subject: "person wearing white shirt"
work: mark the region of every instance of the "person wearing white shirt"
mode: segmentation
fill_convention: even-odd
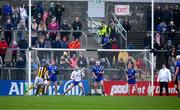
[[[163,63],[162,68],[159,72],[157,81],[160,82],[160,96],[162,96],[162,91],[164,86],[165,88],[167,97],[169,95],[168,88],[168,82],[172,81],[171,80],[171,73],[169,69],[167,69],[165,63],[164,65]]]
[[[63,95],[66,95],[64,94],[69,93],[67,92],[73,88],[73,87],[77,85],[78,86],[79,86],[82,92],[83,95],[84,93],[84,88],[82,82],[82,78],[85,77],[84,70],[85,68],[80,69],[77,67],[79,66],[75,67],[75,69],[72,73],[70,78],[72,81],[71,86],[66,90],[65,91]]]

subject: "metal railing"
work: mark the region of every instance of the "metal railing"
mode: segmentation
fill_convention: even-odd
[[[111,20],[115,25],[117,32],[122,36],[121,39],[121,46],[123,42],[122,41],[122,37],[124,39],[125,43],[125,47],[127,50],[127,32],[122,25],[113,12],[111,12],[113,18]]]

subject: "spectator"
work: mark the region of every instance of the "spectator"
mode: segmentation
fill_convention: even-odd
[[[110,44],[111,41],[109,35],[110,34],[106,34],[105,37],[104,36],[102,43],[101,41],[102,45],[101,45],[103,49],[110,49],[111,45],[110,46],[111,42]]]
[[[56,37],[56,40],[53,42],[52,47],[53,48],[59,48],[60,49],[61,48],[61,44],[60,37]],[[60,57],[58,57],[62,55],[62,52],[60,51],[55,51],[54,53],[54,57],[58,65],[59,65],[60,59]]]
[[[120,69],[125,69],[125,63],[122,58],[118,61],[117,66],[117,68]]]
[[[17,34],[18,36],[18,40],[21,40],[23,36],[24,31],[23,33],[23,31],[27,30],[25,22],[26,21],[20,20],[19,24],[17,26],[17,30],[18,30]]]
[[[70,64],[68,53],[66,52],[64,52],[62,58],[61,56],[60,64],[62,68],[62,69],[70,67],[69,66],[69,62]]]
[[[44,39],[41,37],[39,40],[38,45],[37,43],[37,48],[46,48],[46,44]]]
[[[115,35],[111,36],[111,44],[110,48],[113,49],[120,49],[119,42],[118,44],[118,39],[119,39],[117,34],[113,34]],[[115,56],[115,64],[119,63],[118,62],[118,56],[119,52],[115,52],[114,50],[114,52],[110,52],[108,56],[110,56],[108,58],[110,62],[111,67],[113,64],[113,59]]]
[[[174,52],[172,52],[168,59],[168,65],[170,69],[171,73],[175,73],[175,68],[176,58],[174,57],[176,57]]]
[[[0,45],[0,56],[2,59],[3,64],[5,65],[5,62],[6,50],[8,47],[8,45],[4,38],[1,38]]]
[[[82,25],[79,19],[79,17],[76,17],[75,20],[72,25],[72,29],[75,31],[81,31],[82,27]],[[81,32],[73,32],[74,39],[79,39],[81,35]]]
[[[43,20],[46,25],[46,21],[48,17],[48,13],[45,9],[43,15]],[[51,21],[51,20],[50,19],[50,21]]]
[[[11,66],[16,65],[17,59],[17,50],[18,48],[16,40],[15,42],[14,40],[11,48],[12,48],[12,55],[11,62]]]
[[[32,3],[31,6],[31,14],[32,18],[35,18],[36,12],[36,8],[35,4]]]
[[[64,49],[68,48],[68,46],[67,37],[63,37],[63,40],[61,42],[61,48],[65,48]]]
[[[160,47],[161,48],[163,48],[164,44],[164,38],[162,38],[159,32],[156,32],[155,38],[156,42]]]
[[[17,26],[20,20],[20,16],[19,12],[18,7],[15,6],[13,11],[12,12],[12,17],[11,15],[12,19],[12,22],[14,27],[12,28],[17,29]]]
[[[68,48],[71,49],[80,49],[81,45],[78,39],[76,39],[72,41],[68,44]],[[71,51],[70,54],[70,56],[77,53],[75,52],[77,51]]]
[[[34,47],[36,43],[38,35],[37,33],[38,25],[36,22],[36,19],[33,19],[32,24],[31,23],[32,27],[31,41],[33,47]]]
[[[127,19],[126,18],[123,24],[124,29],[128,32],[131,30],[131,25],[129,24],[129,20]]]
[[[6,41],[8,44],[9,45],[10,44],[12,40],[12,36],[13,24],[12,24],[10,19],[9,18],[5,24],[4,29],[5,30],[4,34]]]
[[[36,18],[36,22],[38,25],[38,27],[40,23],[43,19],[41,13],[38,13]]]
[[[81,54],[80,53],[77,64],[78,66],[78,67],[82,68],[87,66],[87,61],[85,57]]]
[[[163,12],[160,6],[158,5],[155,10],[154,15],[155,28],[162,22],[163,18]],[[156,28],[156,30],[157,30],[157,29]]]
[[[70,49],[80,49],[81,45],[78,39],[74,39],[76,40],[71,41],[68,46]]]
[[[96,63],[94,58],[90,58],[89,63],[90,68],[91,67],[95,66]]]
[[[41,31],[39,32],[38,32],[38,36],[43,36],[41,35],[46,36],[46,32],[45,32],[47,29],[44,21],[42,20],[41,20],[39,25],[38,26],[38,31]]]
[[[165,44],[165,49],[169,51],[170,51],[173,44],[172,44],[171,40],[167,40],[169,41]]]
[[[44,10],[41,2],[37,3],[37,5],[35,11],[35,15],[38,15],[40,13],[42,16],[44,11]]]
[[[176,26],[173,21],[170,21],[169,25],[168,26],[168,33],[169,31],[168,36],[168,40],[171,40],[172,43],[174,43],[174,39],[176,31]]]
[[[64,6],[65,5],[61,6],[60,2],[56,2],[58,3],[55,5],[55,10],[57,21],[59,25],[59,28],[61,23],[61,18],[65,9]]]
[[[49,10],[51,11],[53,16],[56,16],[55,3],[52,2],[50,5],[50,9]]]
[[[26,21],[27,17],[28,19],[27,10],[25,8],[25,7],[24,3],[20,8],[20,14],[21,20]]]
[[[3,19],[4,23],[8,18],[9,20],[9,18],[12,13],[12,8],[8,2],[7,2],[3,5],[3,9],[4,21]]]
[[[74,55],[73,53],[72,58],[70,58],[70,67],[73,68],[77,67],[78,58],[77,58],[75,53]]]
[[[108,68],[108,63],[105,58],[102,58],[100,61],[100,65],[104,67],[104,68]]]
[[[162,96],[162,91],[164,86],[165,88],[167,97],[169,95],[168,86],[168,82],[172,81],[171,80],[171,74],[169,70],[169,69],[166,68],[165,63],[164,65],[163,63],[162,68],[159,72],[159,74],[157,80],[159,83],[160,81],[160,96]]]
[[[51,22],[48,26],[48,30],[58,30],[59,28],[57,21],[56,23],[56,18],[54,17]],[[53,31],[49,32],[49,37],[51,41],[51,44],[54,40],[55,41],[57,34],[57,32],[56,31]]]
[[[139,76],[139,79],[144,80],[144,75],[145,77],[144,72],[145,74],[144,69],[145,65],[142,59],[140,57],[136,60],[135,64],[137,68],[137,72]]]
[[[161,23],[157,25],[157,31],[161,33],[159,34],[164,34],[167,30],[167,26],[165,22],[163,20]]]
[[[177,29],[178,31],[180,27],[180,20],[179,22],[180,16],[180,10],[178,6],[179,5],[176,5],[174,10],[173,10],[174,24],[176,25]]]
[[[25,59],[22,58],[24,57],[18,57],[18,58],[16,65],[17,69],[18,68],[16,72],[16,79],[21,80],[23,80],[25,75],[25,69],[24,69],[26,66]]]
[[[144,38],[144,49],[151,49],[151,35],[148,33],[147,32]]]
[[[25,54],[26,50],[24,50],[28,48],[28,43],[26,39],[24,38],[26,37],[22,37],[22,39],[18,42],[18,46],[20,49],[20,55],[22,58]]]
[[[37,48],[47,48],[46,42],[45,41],[43,37],[40,37],[39,41],[37,45]],[[40,60],[44,59],[46,55],[46,53],[49,53],[46,51],[39,51],[38,54]]]
[[[172,18],[171,12],[167,4],[165,7],[165,10],[163,12],[163,20],[164,20],[166,24],[168,24]]]
[[[46,26],[48,26],[51,22],[54,17],[52,14],[52,11],[49,11],[48,14],[48,16],[45,23],[46,23]]]
[[[119,37],[117,35],[117,33],[115,28],[115,24],[113,23],[111,23],[110,28],[110,37],[111,39]]]
[[[106,25],[104,21],[103,20],[98,30],[98,34],[101,38],[101,41],[98,41],[99,43],[103,41],[103,39],[107,33],[108,35],[110,31],[110,28]]]
[[[70,26],[66,23],[66,20],[64,20],[60,30],[61,29],[63,32],[61,32],[61,40],[63,39],[63,37],[67,37],[67,41],[69,40],[69,35],[70,35],[70,32],[68,32],[68,31],[70,31]],[[67,31],[67,32],[66,32]]]

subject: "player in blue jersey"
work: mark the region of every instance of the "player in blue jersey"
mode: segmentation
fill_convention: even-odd
[[[178,97],[180,97],[180,55],[177,55],[176,58],[177,62],[176,63],[176,69],[174,78],[174,82],[176,87],[175,87],[178,92]]]
[[[103,75],[104,73],[104,67],[102,66],[100,66],[100,62],[98,61],[96,61],[96,65],[92,68],[92,72],[94,79],[94,86],[95,94],[98,94],[97,87],[98,89],[98,84],[99,82],[102,90],[102,95],[104,95],[104,89],[103,85],[104,79]]]
[[[128,95],[130,95],[130,91],[131,85],[132,87],[135,86],[136,91],[139,97],[138,88],[137,90],[136,76],[136,71],[133,67],[133,62],[131,61],[129,61],[127,66],[128,66],[127,70],[126,71],[126,78],[128,82]]]
[[[55,60],[53,59],[52,58],[51,63],[48,67],[48,76],[49,74],[48,81],[46,90],[46,94],[47,94],[48,88],[52,81],[54,83],[55,89],[55,95],[57,95],[57,87],[58,83],[57,80],[58,68],[55,63]]]

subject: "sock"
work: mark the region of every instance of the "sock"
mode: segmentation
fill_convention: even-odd
[[[177,88],[176,89],[176,90],[179,94],[179,89]]]

